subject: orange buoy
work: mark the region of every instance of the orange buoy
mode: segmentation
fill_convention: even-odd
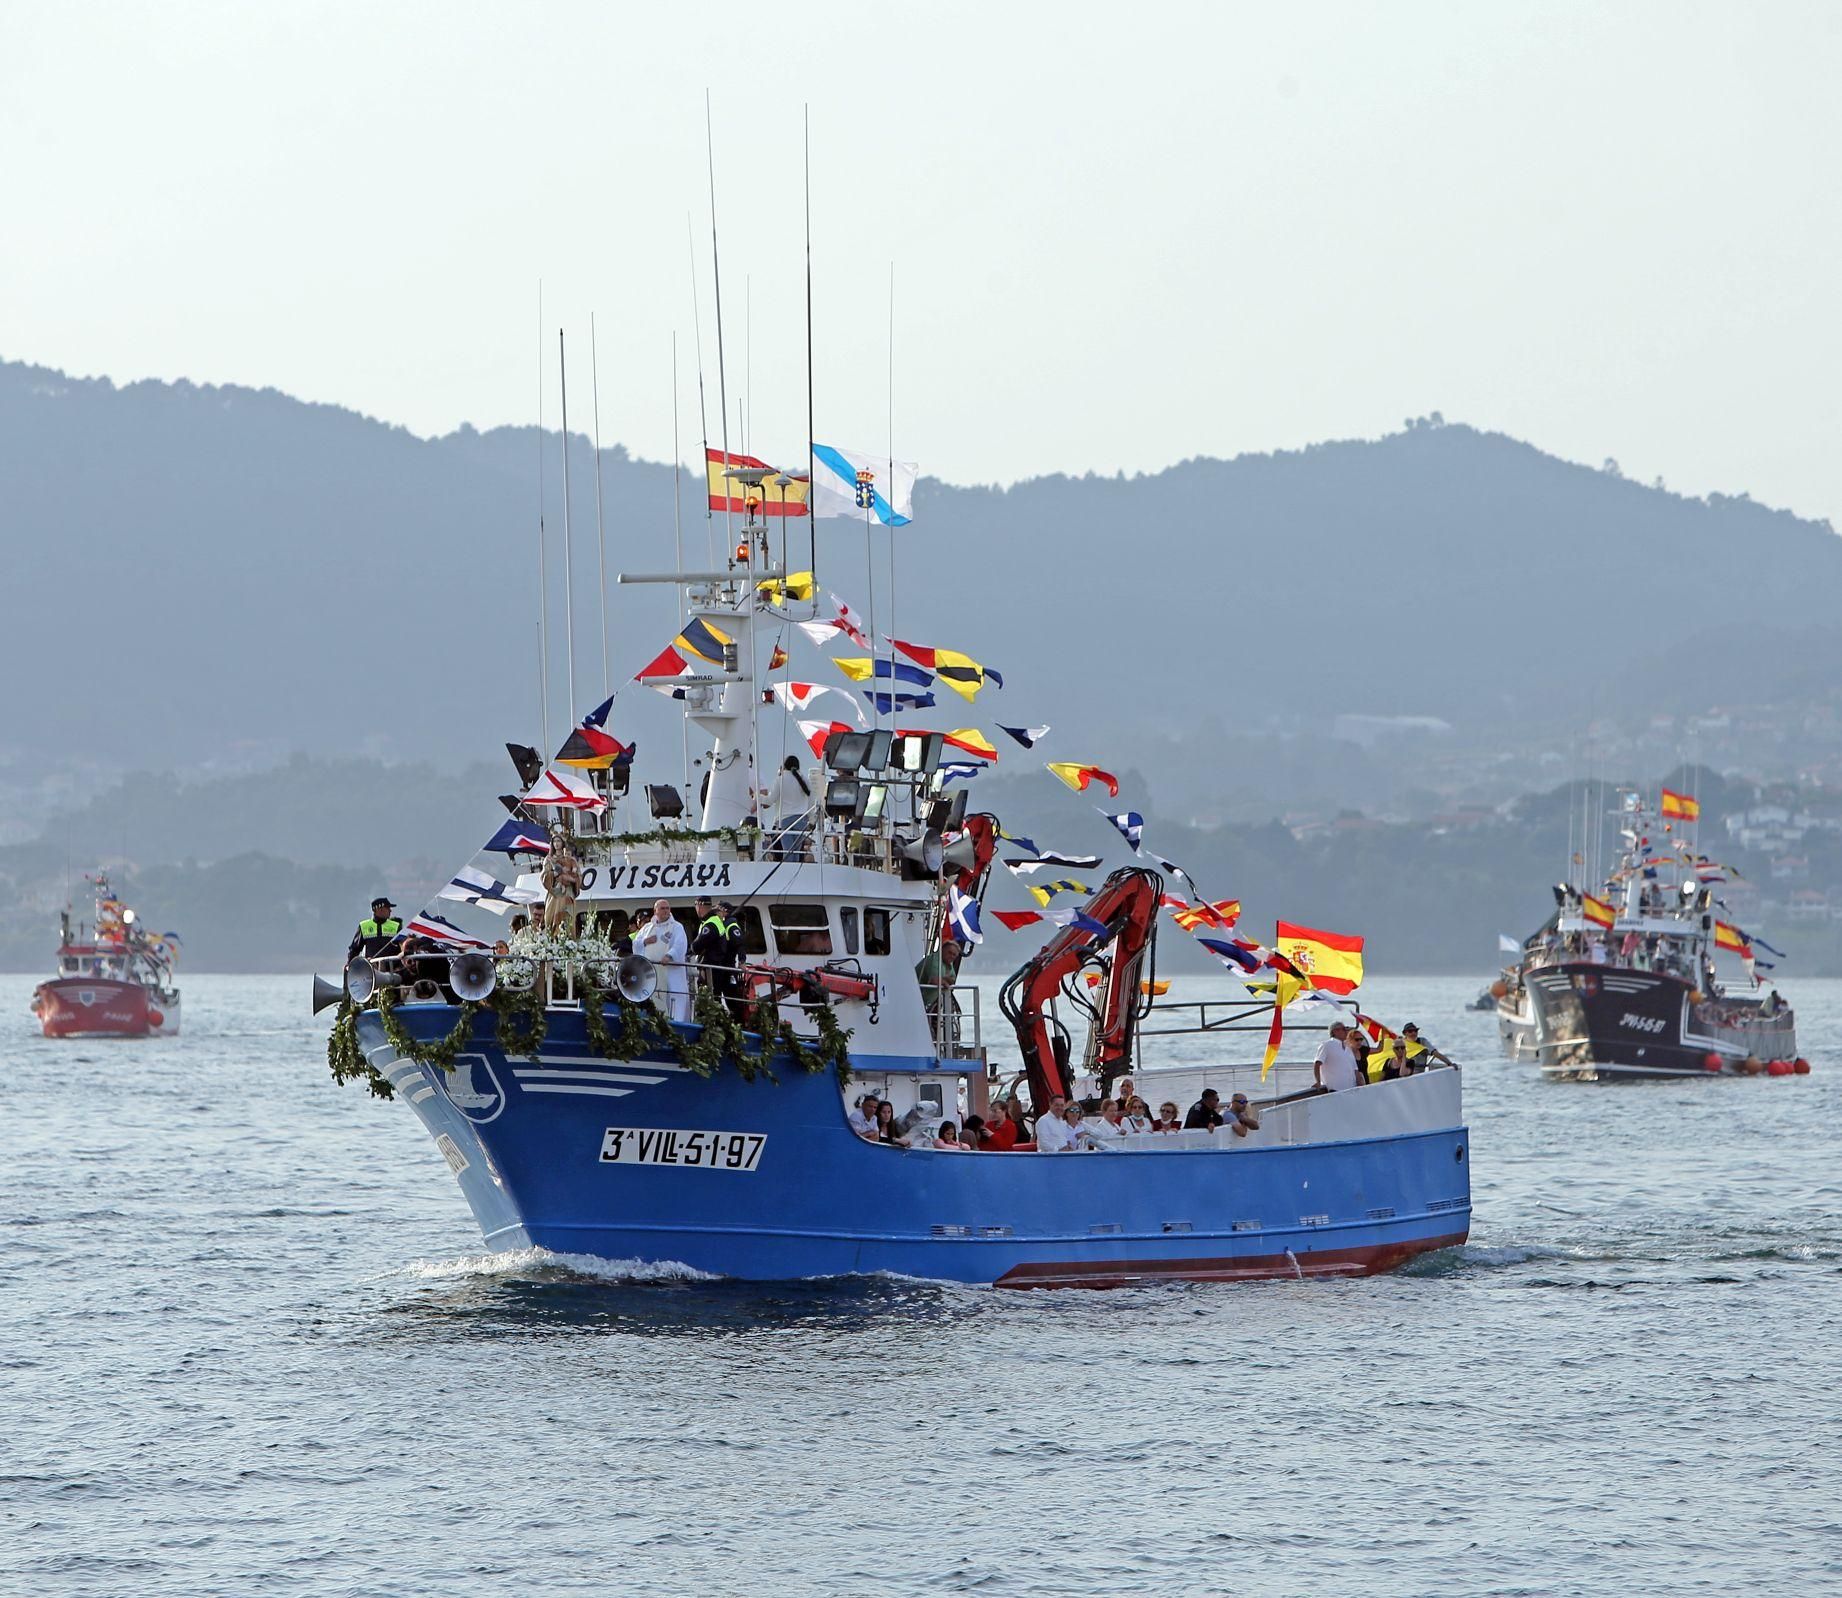
[[[1704,1069],[1710,1072],[1719,1072],[1722,1068],[1723,1064],[1721,1056],[1717,1052],[1710,1051],[1704,1055],[1703,1061]]]
[[[1811,1068],[1808,1060],[1802,1057],[1798,1057],[1793,1062],[1793,1069],[1795,1074],[1809,1074]]]
[[[1501,978],[1491,983],[1488,991],[1493,998],[1500,1000],[1504,998],[1508,991],[1507,985]]]
[[[1763,1063],[1756,1056],[1749,1054],[1741,1063],[1739,1069],[1743,1074],[1754,1075],[1760,1074],[1764,1069]]]

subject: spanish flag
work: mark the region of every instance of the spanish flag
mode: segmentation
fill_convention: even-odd
[[[1700,812],[1699,801],[1692,797],[1665,788],[1661,789],[1661,814],[1666,818],[1693,821],[1698,821]]]
[[[1715,924],[1715,943],[1717,948],[1738,954],[1746,958],[1752,958],[1752,945],[1746,934],[1736,926],[1717,920]]]
[[[1045,767],[1069,787],[1078,792],[1097,782],[1106,786],[1111,797],[1118,797],[1119,783],[1117,777],[1097,766],[1075,762],[1048,762]]]
[[[766,462],[747,455],[706,448],[706,466],[710,510],[747,513],[751,510],[768,517],[806,517],[809,481],[777,470]]]
[[[1338,994],[1349,994],[1363,981],[1362,937],[1327,932],[1278,921],[1276,925],[1275,949],[1290,961],[1304,981],[1314,988]]]
[[[1374,1018],[1358,1013],[1358,1023],[1370,1041],[1372,1051],[1369,1059],[1368,1076],[1372,1082],[1381,1080],[1381,1073],[1392,1052],[1393,1045],[1401,1037]],[[1411,1061],[1425,1051],[1425,1045],[1412,1040],[1405,1040],[1405,1057]]]
[[[1616,913],[1613,906],[1589,894],[1581,893],[1582,912],[1585,919],[1595,924],[1610,929],[1616,921]]]

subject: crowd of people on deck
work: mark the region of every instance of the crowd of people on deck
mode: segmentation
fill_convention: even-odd
[[[1313,1061],[1313,1084],[1327,1091],[1341,1091],[1371,1083],[1409,1078],[1424,1070],[1432,1060],[1446,1061],[1444,1056],[1421,1038],[1418,1026],[1412,1023],[1380,1043],[1372,1041],[1361,1026],[1339,1021],[1332,1024]]]
[[[928,1148],[952,1152],[1104,1152],[1126,1139],[1190,1131],[1224,1131],[1242,1139],[1260,1127],[1259,1115],[1244,1093],[1235,1092],[1224,1105],[1215,1089],[1205,1089],[1187,1113],[1180,1113],[1176,1102],[1164,1101],[1154,1116],[1129,1079],[1123,1079],[1115,1093],[1089,1101],[1054,1093],[1042,1113],[1034,1116],[1018,1093],[994,1099],[987,1114],[969,1113],[959,1125],[949,1118],[936,1123],[922,1104],[898,1116],[891,1101],[873,1092],[855,1100],[847,1116],[853,1132],[867,1141],[907,1148]]]

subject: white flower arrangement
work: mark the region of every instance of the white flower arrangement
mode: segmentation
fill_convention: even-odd
[[[512,988],[527,988],[534,983],[539,965],[546,962],[555,969],[578,971],[588,968],[602,986],[610,982],[619,958],[611,942],[600,935],[577,937],[549,934],[536,927],[527,927],[514,934],[509,943],[510,954],[498,959],[499,980]]]

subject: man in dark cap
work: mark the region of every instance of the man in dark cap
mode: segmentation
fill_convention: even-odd
[[[1423,1038],[1416,1023],[1409,1022],[1402,1030],[1402,1036],[1406,1040],[1408,1057],[1418,1066],[1423,1068],[1427,1062],[1435,1060],[1449,1066],[1455,1063]],[[1424,1058],[1414,1055],[1415,1044],[1424,1052]]]
[[[385,896],[380,895],[371,901],[370,915],[360,922],[348,947],[348,961],[360,952],[368,959],[376,959],[402,932],[402,922],[393,915],[395,905]]]

